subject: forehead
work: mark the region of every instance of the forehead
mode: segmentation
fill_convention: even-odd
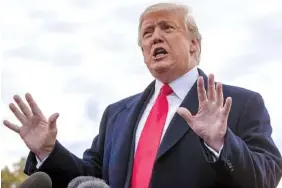
[[[149,26],[157,24],[160,22],[165,22],[172,23],[180,27],[183,26],[184,26],[184,15],[179,12],[173,11],[164,10],[160,11],[153,11],[145,14],[143,17],[141,25],[141,29],[146,27]]]

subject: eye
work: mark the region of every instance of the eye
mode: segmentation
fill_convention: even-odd
[[[144,32],[143,33],[143,37],[146,37],[151,35],[152,33],[152,31],[148,30]]]
[[[167,31],[165,32],[170,32],[174,30],[174,26],[173,28],[171,25],[166,24],[164,25],[163,26],[163,30]]]
[[[146,30],[143,34],[144,37],[146,35],[150,32],[147,31]]]

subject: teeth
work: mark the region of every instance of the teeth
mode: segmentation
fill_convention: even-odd
[[[155,50],[155,54],[156,58],[159,54],[165,55],[163,54],[166,54],[166,51],[162,48],[159,48]]]
[[[161,57],[166,55],[162,53],[161,53],[159,54],[158,54],[154,57],[158,57],[156,58]]]

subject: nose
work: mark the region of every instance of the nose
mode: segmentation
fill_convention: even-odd
[[[155,28],[153,35],[153,44],[157,44],[163,42],[163,40],[162,36],[161,31],[159,28]]]

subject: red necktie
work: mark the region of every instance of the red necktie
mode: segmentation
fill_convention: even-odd
[[[150,183],[151,176],[154,163],[160,143],[161,138],[167,115],[168,111],[168,105],[167,96],[173,92],[169,85],[165,84],[162,88],[151,110],[141,134],[138,144],[135,156],[134,161],[132,176],[132,188],[148,188]]]

